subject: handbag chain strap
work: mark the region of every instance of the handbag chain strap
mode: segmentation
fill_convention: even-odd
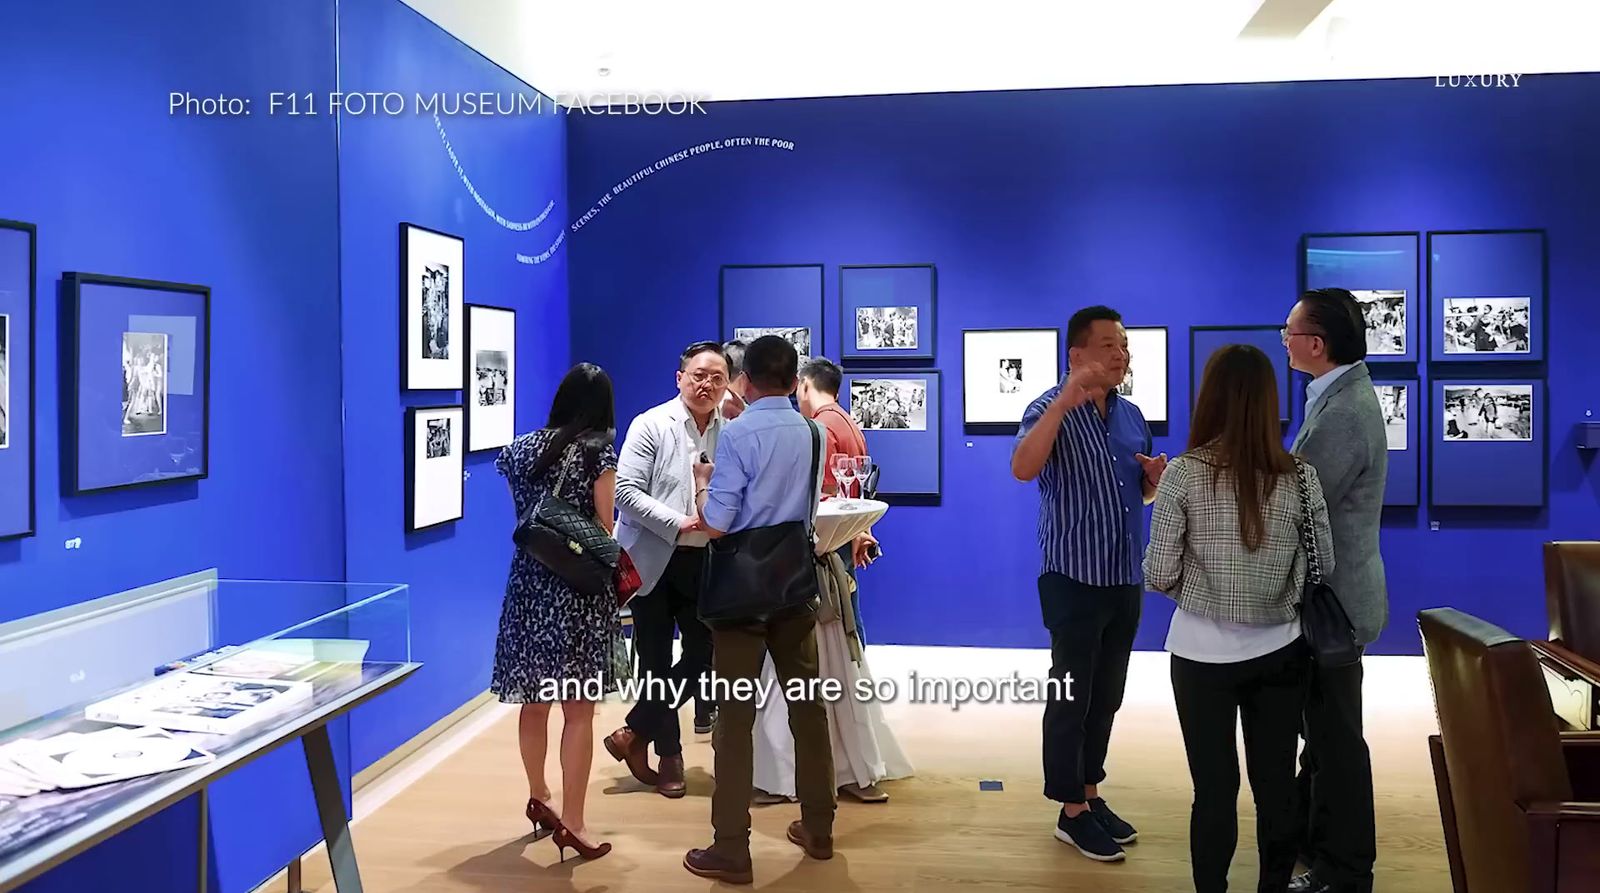
[[[1305,474],[1305,466],[1302,460],[1295,458],[1296,475],[1302,510],[1302,517],[1300,526],[1302,543],[1307,555],[1308,563],[1308,581],[1314,585],[1322,583],[1320,560],[1313,524],[1313,515],[1309,487]]]
[[[555,500],[560,500],[562,487],[571,463],[574,450],[579,446],[575,440],[567,446],[562,460],[556,471],[557,476],[552,495]]]

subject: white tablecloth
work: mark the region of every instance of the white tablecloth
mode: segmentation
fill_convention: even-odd
[[[889,505],[880,501],[864,499],[829,499],[820,504],[816,521],[816,530],[818,539],[817,553],[821,554],[838,549],[861,533],[866,531],[886,513]]]

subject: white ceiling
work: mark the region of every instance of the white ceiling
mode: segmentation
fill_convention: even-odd
[[[1600,70],[1600,0],[960,0],[814,0],[778,3],[747,0],[694,0],[674,4],[651,0],[405,0],[410,6],[528,83],[561,101],[571,94],[688,93],[709,101],[853,95],[1151,84],[1224,83]]]

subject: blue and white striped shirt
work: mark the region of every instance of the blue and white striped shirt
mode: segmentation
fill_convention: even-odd
[[[1145,518],[1143,492],[1144,471],[1135,454],[1151,454],[1150,430],[1136,405],[1112,392],[1107,399],[1107,415],[1103,420],[1093,401],[1066,413],[1051,453],[1038,478],[1040,501],[1038,536],[1042,554],[1042,573],[1058,573],[1082,584],[1094,586],[1141,585]],[[1033,402],[1024,414],[1017,442],[1026,436],[1061,390],[1059,384]]]

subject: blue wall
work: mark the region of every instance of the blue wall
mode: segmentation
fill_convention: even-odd
[[[1600,524],[1595,471],[1573,448],[1571,429],[1597,395],[1591,336],[1600,326],[1591,284],[1600,279],[1600,236],[1593,224],[1600,179],[1593,157],[1600,121],[1577,110],[1600,107],[1600,76],[1529,76],[1517,91],[1450,91],[1419,81],[1139,88],[713,104],[705,117],[575,117],[571,132],[571,193],[579,208],[657,160],[709,140],[741,136],[793,140],[795,149],[731,148],[683,159],[628,187],[572,236],[573,357],[603,363],[618,383],[619,418],[628,418],[668,393],[675,354],[691,340],[717,335],[717,277],[720,264],[826,263],[827,354],[839,356],[837,264],[934,262],[939,267],[938,362],[946,381],[944,498],[939,507],[895,507],[880,527],[887,558],[864,578],[863,618],[873,642],[1044,647],[1036,598],[1035,489],[1008,477],[1009,437],[963,435],[960,414],[961,329],[1061,325],[1079,305],[1106,302],[1122,308],[1129,324],[1171,326],[1172,424],[1158,448],[1176,454],[1187,434],[1187,330],[1190,325],[1281,324],[1296,291],[1298,238],[1302,232],[1548,227],[1550,248],[1550,508],[1532,517],[1420,510],[1390,515],[1383,535],[1394,617],[1377,651],[1417,653],[1416,610],[1451,603],[1528,636],[1544,630],[1539,543],[1551,538],[1593,538]],[[1162,647],[1170,603],[1148,596],[1138,647]]]
[[[461,392],[401,392],[398,371],[398,224],[404,220],[465,238],[464,301],[510,307],[518,310],[517,431],[542,426],[555,386],[569,365],[565,249],[559,249],[543,264],[521,264],[516,256],[541,256],[562,234],[565,218],[565,118],[548,112],[508,118],[441,118],[458,160],[483,200],[505,219],[524,222],[536,219],[554,202],[544,222],[522,233],[504,228],[479,207],[456,172],[431,116],[411,114],[342,119],[340,136],[341,261],[346,431],[345,529],[349,580],[403,581],[411,585],[412,655],[426,665],[417,677],[353,716],[352,757],[357,769],[364,767],[489,687],[497,620],[512,553],[510,534],[515,522],[505,481],[493,468],[494,451],[467,456],[465,519],[450,526],[408,536],[404,529],[404,406],[460,403]],[[340,6],[340,77],[343,91],[396,91],[402,94],[487,91],[533,95],[531,90],[395,0],[344,0]]]

